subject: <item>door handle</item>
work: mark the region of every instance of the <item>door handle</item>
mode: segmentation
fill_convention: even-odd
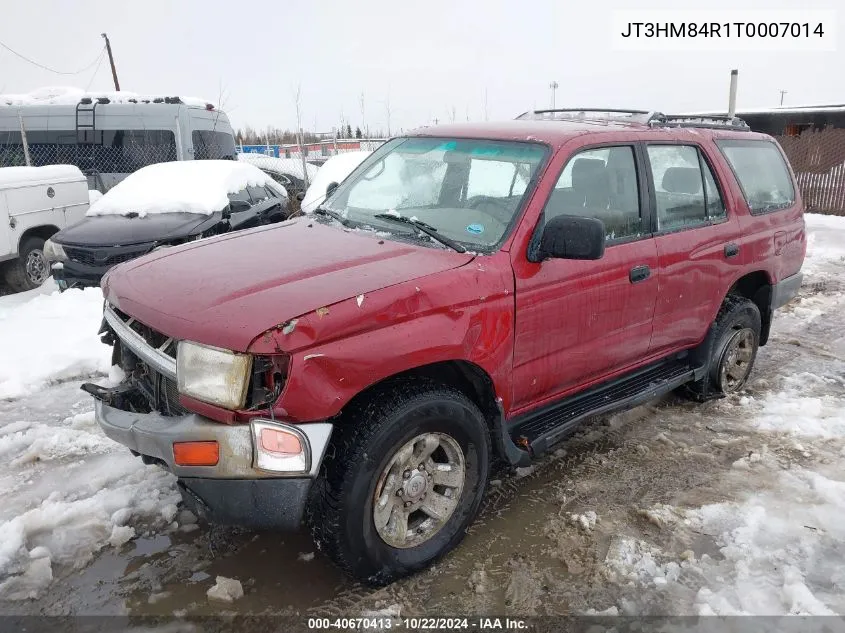
[[[739,245],[732,243],[728,244],[724,247],[724,253],[727,258],[736,257],[739,253]]]
[[[649,278],[650,274],[650,270],[649,266],[645,265],[641,265],[630,269],[629,274],[629,279],[632,284],[640,282],[645,280]]]

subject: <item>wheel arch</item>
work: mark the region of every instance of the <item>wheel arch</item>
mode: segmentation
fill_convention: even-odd
[[[45,240],[45,241],[54,235],[60,230],[57,226],[49,224],[34,226],[27,229],[22,233],[18,242],[18,254],[27,239],[35,237]]]
[[[772,318],[771,302],[772,292],[772,284],[770,275],[761,269],[746,274],[739,278],[730,288],[725,299],[731,295],[745,298],[755,303],[760,312],[761,317],[760,346],[766,345],[769,337]]]

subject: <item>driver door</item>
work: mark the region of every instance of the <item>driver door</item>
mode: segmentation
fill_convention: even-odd
[[[605,223],[606,243],[604,257],[594,261],[547,259],[539,263],[528,262],[526,253],[514,249],[511,255],[515,278],[515,341],[513,369],[513,405],[515,409],[527,409],[544,402],[558,399],[640,362],[648,353],[657,294],[657,248],[650,230],[649,210],[642,167],[636,147],[632,144],[585,149],[569,157],[546,201],[540,222],[559,214],[600,218]]]

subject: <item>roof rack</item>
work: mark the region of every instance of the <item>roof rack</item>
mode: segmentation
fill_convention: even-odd
[[[531,110],[515,117],[519,120],[589,120],[648,123],[655,113],[650,111],[634,109],[583,108],[558,108],[552,109]]]
[[[667,115],[660,113],[654,113],[646,122],[653,127],[696,128],[727,129],[742,131],[751,131],[750,126],[743,120],[737,117],[714,115],[703,115],[699,116],[681,115]]]

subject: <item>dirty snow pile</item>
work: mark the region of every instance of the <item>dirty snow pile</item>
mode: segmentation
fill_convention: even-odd
[[[235,193],[249,186],[263,186],[272,180],[257,167],[243,162],[227,160],[203,160],[199,161],[181,161],[162,163],[147,166],[128,176],[91,205],[86,215],[90,216],[138,214],[141,218],[149,214],[182,212],[209,215],[225,208],[229,202],[227,194]]]
[[[173,522],[180,498],[171,475],[157,467],[145,466],[124,448],[105,437],[94,420],[92,398],[79,390],[79,383],[90,378],[101,384],[116,384],[121,378],[119,369],[110,367],[110,350],[97,337],[102,311],[102,297],[99,289],[72,290],[59,294],[51,280],[38,290],[0,298],[0,504],[0,600],[18,600],[41,597],[58,574],[84,567],[103,547],[120,547],[142,531],[154,531]]]
[[[726,500],[697,507],[659,505],[644,512],[652,523],[670,531],[678,549],[670,552],[634,536],[615,535],[604,563],[608,580],[622,586],[653,589],[663,593],[679,613],[702,615],[832,615],[845,613],[845,467],[845,331],[819,332],[819,351],[804,350],[782,366],[779,382],[755,396],[742,395],[721,401],[714,406],[741,421],[730,432],[754,449],[732,461],[720,481],[708,489],[724,490]],[[840,281],[845,273],[845,218],[810,215],[806,217],[809,234],[805,284],[822,284],[828,289],[820,294],[805,294],[777,316],[772,333],[789,341],[791,332],[813,333],[813,322],[823,314],[829,319],[845,310],[845,286]],[[623,601],[618,605],[622,613],[637,614],[643,607]],[[731,440],[715,437],[712,446],[727,446]]]
[[[100,342],[97,333],[102,316],[103,297],[100,289],[94,288],[60,294],[50,280],[42,289],[19,295],[10,295],[0,300],[0,399],[15,398],[34,392],[53,382],[80,378],[94,374],[107,372],[110,364],[110,348]],[[53,294],[44,294],[51,289]]]

